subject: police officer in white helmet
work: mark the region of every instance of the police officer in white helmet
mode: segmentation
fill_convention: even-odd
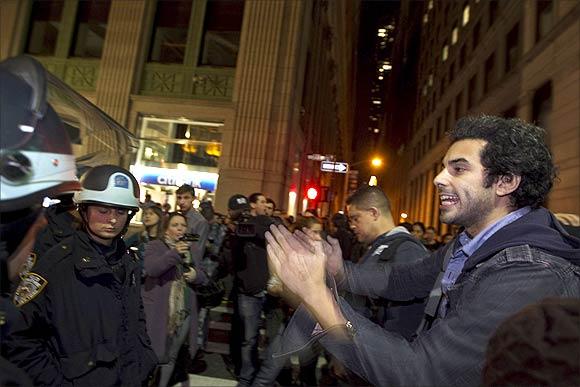
[[[42,199],[47,196],[52,196],[81,189],[76,174],[75,159],[64,127],[60,119],[46,99],[46,73],[43,67],[32,58],[23,56],[9,59],[0,63],[0,286],[0,348],[4,357],[0,357],[0,385],[32,385],[31,379],[23,372],[5,359],[5,340],[15,322],[19,321],[19,311],[12,303],[10,292],[12,283],[17,282],[19,273],[27,263],[37,232],[46,224],[42,211]]]
[[[81,385],[86,386],[123,385],[131,386],[146,383],[157,362],[147,334],[140,292],[140,263],[128,253],[121,237],[128,227],[131,218],[138,209],[139,188],[135,179],[127,170],[112,165],[94,167],[81,178],[83,191],[76,193],[75,198],[82,221],[82,228],[45,253],[36,263],[22,270],[16,264],[10,274],[20,271],[20,283],[12,298],[21,315],[9,327],[7,340],[3,343],[3,351],[9,360],[25,371],[36,385]],[[75,169],[69,143],[54,131],[63,129],[62,124],[48,105],[44,115],[30,113],[6,123],[2,114],[2,219],[9,209],[30,213],[30,197],[39,202],[41,198],[75,189]],[[9,262],[15,261],[13,243],[4,238],[13,236],[18,225],[17,215],[11,211],[7,219],[15,219],[10,227],[2,227],[3,250],[9,253]],[[70,164],[72,158],[71,173],[50,176],[51,168]],[[2,112],[7,99],[3,96],[7,82],[18,81],[2,74]],[[66,144],[68,152],[62,150],[38,152],[55,143]],[[51,135],[42,137],[43,122],[52,119]],[[3,134],[15,125],[19,131],[9,137],[10,142],[5,144]],[[13,86],[15,95],[20,95],[17,82]],[[5,191],[5,181],[11,184],[10,191]],[[30,98],[32,107],[38,99]],[[35,80],[34,75],[23,79]]]

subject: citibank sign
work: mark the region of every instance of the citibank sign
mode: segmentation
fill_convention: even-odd
[[[153,167],[131,165],[130,170],[138,182],[145,184],[151,184],[169,186],[174,186],[178,187],[184,184],[188,184],[196,188],[200,188],[207,191],[214,192],[217,186],[219,174],[215,173],[193,171],[178,169],[169,169]]]

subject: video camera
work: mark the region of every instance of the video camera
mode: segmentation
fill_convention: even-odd
[[[256,236],[256,228],[254,223],[250,222],[252,215],[247,211],[243,211],[239,216],[237,220],[235,231],[236,236],[243,237],[251,238]]]
[[[269,229],[270,225],[274,223],[271,218],[263,215],[254,216],[250,216],[246,217],[242,217],[241,221],[237,223],[236,230],[236,236],[244,238],[257,238],[261,240],[265,240],[265,234]]]
[[[187,233],[180,238],[179,237],[179,241],[188,242],[190,242],[199,241],[200,237],[200,235],[199,234]]]

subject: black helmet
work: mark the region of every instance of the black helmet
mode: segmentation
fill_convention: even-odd
[[[46,73],[43,67],[33,58],[26,56],[20,56],[0,62],[0,212],[8,212],[25,209],[42,203],[42,197],[51,196],[81,189],[76,175],[75,160],[65,127],[57,114],[46,100]]]

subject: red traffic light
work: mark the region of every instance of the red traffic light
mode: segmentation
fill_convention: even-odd
[[[307,189],[306,195],[309,200],[316,200],[319,194],[318,189],[314,187],[311,187]]]

